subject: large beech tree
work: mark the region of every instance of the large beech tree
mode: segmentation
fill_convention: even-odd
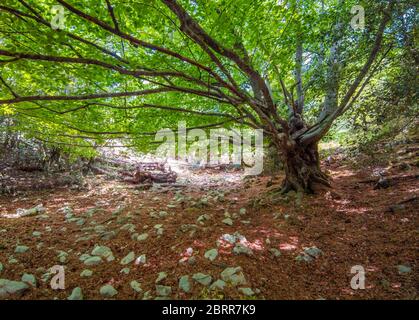
[[[292,190],[311,192],[316,183],[328,184],[328,179],[319,167],[318,143],[327,133],[337,118],[352,108],[392,47],[391,20],[397,5],[394,1],[358,1],[326,0],[322,1],[226,0],[1,0],[0,7],[0,104],[3,113],[13,115],[22,127],[44,141],[92,146],[112,138],[124,139],[134,146],[146,148],[156,131],[164,127],[175,128],[178,121],[185,120],[188,128],[235,127],[261,128],[284,164],[286,176],[282,191]],[[365,29],[353,29],[350,22],[354,15],[350,9],[355,5],[361,5],[365,11]],[[50,10],[56,5],[63,6],[65,17],[63,28],[55,30],[50,21],[57,21],[56,12]]]

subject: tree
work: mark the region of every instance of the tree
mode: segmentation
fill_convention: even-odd
[[[186,119],[189,129],[198,127],[245,126],[262,129],[284,164],[286,176],[282,187],[284,192],[291,190],[312,192],[316,183],[329,185],[328,177],[321,171],[317,145],[337,118],[352,108],[388,51],[382,50],[386,27],[390,23],[395,0],[364,4],[369,13],[365,31],[355,31],[350,27],[352,1],[282,1],[204,1],[156,0],[143,3],[132,0],[37,1],[7,0],[0,5],[1,28],[0,55],[2,93],[0,103],[4,111],[21,118],[22,125],[32,126],[32,133],[46,140],[53,138],[79,139],[83,145],[88,141],[102,141],[111,137],[127,138],[138,146],[147,147],[157,128],[172,127],[179,119]],[[53,31],[50,11],[53,4],[64,6],[66,14],[65,28]],[[34,129],[40,122],[44,128]]]

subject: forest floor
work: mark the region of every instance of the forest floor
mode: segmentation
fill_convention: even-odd
[[[333,179],[333,189],[300,198],[293,194],[283,197],[271,196],[270,177],[242,178],[239,172],[204,170],[190,173],[185,187],[156,187],[143,191],[131,185],[97,176],[88,179],[89,188],[81,191],[60,187],[49,190],[29,191],[16,197],[0,196],[0,278],[19,281],[24,273],[34,275],[37,283],[18,297],[11,295],[9,299],[67,299],[75,287],[81,287],[85,299],[104,299],[100,288],[109,283],[119,292],[112,299],[152,299],[156,298],[187,299],[417,299],[418,279],[417,267],[418,233],[418,166],[411,166],[387,165],[387,176],[399,178],[390,181],[390,187],[383,189],[374,189],[372,173],[383,168],[376,164],[356,167],[340,158],[323,165]],[[53,290],[50,286],[51,274],[47,271],[54,265],[65,265],[65,290]],[[351,289],[351,268],[358,265],[365,269],[365,289]],[[45,211],[33,216],[19,217],[16,212],[19,208],[28,209],[42,204]],[[413,145],[413,159],[417,159],[417,145]],[[109,247],[92,253],[96,245]],[[282,177],[278,176],[275,182],[277,186]],[[304,249],[312,255],[303,254]],[[242,267],[233,270],[228,267]]]

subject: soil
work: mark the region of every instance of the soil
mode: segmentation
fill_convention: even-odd
[[[135,293],[129,285],[132,280],[140,281],[143,292],[148,291],[155,298],[155,282],[159,272],[165,271],[169,276],[160,284],[172,286],[172,299],[247,299],[236,287],[228,286],[222,291],[212,292],[194,281],[191,293],[184,293],[178,286],[179,277],[200,272],[211,275],[214,282],[226,267],[241,266],[248,285],[255,292],[254,299],[418,299],[418,284],[417,263],[418,241],[418,193],[417,166],[404,170],[394,165],[386,172],[390,176],[406,176],[396,180],[387,189],[374,189],[374,183],[364,183],[378,168],[374,164],[357,169],[343,160],[322,165],[332,178],[332,189],[326,189],[314,195],[305,195],[301,201],[291,195],[272,201],[254,201],[266,197],[274,187],[267,187],[270,177],[242,179],[239,172],[222,172],[209,170],[194,173],[195,178],[182,188],[168,188],[140,191],[123,182],[109,181],[100,176],[89,178],[89,190],[79,191],[62,187],[41,191],[33,190],[17,197],[0,196],[0,261],[5,266],[0,278],[19,280],[24,272],[34,274],[38,280],[38,285],[15,299],[66,299],[75,287],[82,287],[85,299],[103,299],[99,292],[101,285],[112,284],[118,291],[117,299],[141,299],[144,295]],[[204,257],[205,251],[217,247],[217,242],[223,234],[232,234],[236,232],[246,237],[248,246],[254,251],[252,256],[233,254],[231,245],[221,244],[218,257],[212,262]],[[68,251],[69,257],[65,265],[65,290],[52,290],[49,282],[40,281],[42,274],[54,265],[60,264],[57,258],[57,250]],[[78,259],[81,254],[90,253],[96,244],[110,246],[116,259],[96,266],[86,266]],[[31,208],[42,203],[49,217],[44,220],[37,217],[6,218],[6,214],[15,213],[18,208]],[[133,250],[136,256],[146,254],[147,264],[130,264],[130,273],[126,275],[120,272],[124,266],[119,261]],[[351,267],[361,265],[365,270],[365,289],[351,289]],[[304,248],[314,246],[324,253],[311,262],[297,262],[296,258]],[[81,229],[100,224],[108,229],[118,231],[112,240],[102,240],[99,234]],[[66,205],[72,208],[76,216],[87,218],[83,226],[68,222],[59,209]],[[134,224],[138,233],[148,232],[149,236],[145,241],[132,240],[132,231],[119,229],[126,223]],[[195,205],[203,197],[215,191],[225,193],[224,202],[209,197],[208,205]],[[192,248],[196,264],[179,263],[188,248]],[[192,235],[179,229],[185,224],[198,224],[197,232]],[[30,251],[22,254],[13,253],[17,243],[30,246]],[[233,225],[229,226],[223,223],[226,210],[233,216]],[[413,270],[409,273],[399,274],[397,265],[407,265]],[[184,203],[174,201],[178,189],[185,198],[192,197]],[[170,213],[167,217],[153,218],[149,213],[162,211]],[[80,272],[87,268],[94,272],[90,278],[80,278]],[[201,214],[208,214],[211,218],[202,225],[196,222]],[[162,224],[165,232],[159,236],[154,228],[155,224]],[[407,200],[400,210],[391,211],[390,207]],[[280,250],[281,256],[275,257],[270,251],[271,247]],[[83,214],[93,208],[97,209],[91,218]],[[78,237],[89,235],[91,240],[77,242]],[[17,264],[8,264],[10,255],[19,260]],[[31,234],[38,230],[43,234],[37,239]],[[244,215],[239,214],[240,208],[247,208]],[[117,214],[113,213],[120,206],[124,208]],[[282,179],[280,174],[275,185]],[[36,248],[41,241],[42,247]]]

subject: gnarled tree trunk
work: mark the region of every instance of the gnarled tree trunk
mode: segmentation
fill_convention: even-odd
[[[321,171],[317,143],[305,147],[301,146],[294,142],[295,143],[290,143],[288,148],[282,152],[282,157],[284,165],[285,174],[285,178],[283,182],[282,189],[283,193],[293,190],[298,192],[313,193],[315,189],[315,185],[318,184],[325,185],[330,187],[328,176]]]

